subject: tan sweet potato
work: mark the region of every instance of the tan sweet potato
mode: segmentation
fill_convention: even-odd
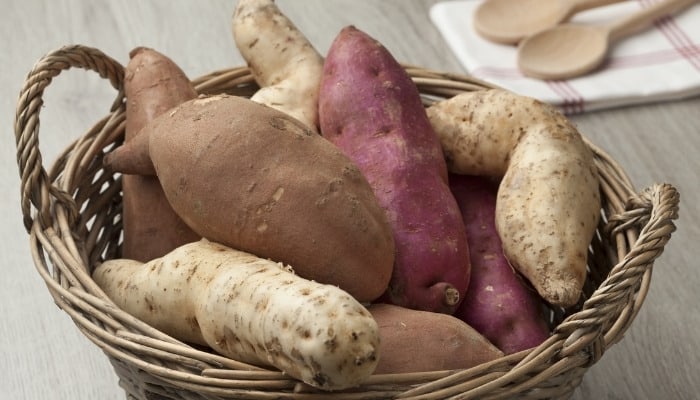
[[[168,202],[157,178],[153,176],[126,175],[122,176],[123,203],[123,235],[122,256],[144,262],[163,255],[180,245],[200,239],[200,236],[193,232],[174,211]],[[124,87],[126,99],[126,118],[125,141],[128,142],[138,135],[145,124],[169,109],[185,101],[195,98],[197,94],[192,84],[183,71],[168,57],[150,48],[138,47],[130,52],[130,60],[125,69]]]
[[[341,389],[358,385],[373,372],[377,364],[379,332],[376,322],[364,307],[347,293],[332,285],[324,285],[301,278],[280,264],[206,240],[181,246],[164,256],[145,264],[127,259],[107,260],[92,273],[95,281],[121,309],[164,332],[182,340],[209,346],[219,353],[243,362],[276,367],[293,377],[322,389]]]
[[[502,178],[497,197],[496,224],[505,253],[512,265],[530,281],[544,299],[553,304],[566,307],[575,304],[580,297],[586,275],[588,247],[595,232],[601,209],[598,176],[592,153],[573,124],[554,107],[531,98],[495,89],[461,94],[430,106],[427,111],[431,122],[440,138],[451,171],[459,174],[497,176]]]
[[[250,68],[256,81],[261,88],[250,99],[280,110],[296,118],[313,130],[318,132],[318,93],[323,65],[323,58],[310,42],[286,15],[282,13],[273,0],[238,0],[232,20],[232,29],[234,40],[238,49]]]
[[[187,224],[203,237],[266,258],[292,265],[300,276],[320,282],[338,285],[361,301],[372,301],[386,290],[392,271],[395,251],[393,237],[384,211],[379,205],[368,182],[354,163],[335,146],[287,114],[241,97],[221,95],[201,98],[184,103],[148,124],[143,133],[148,135],[148,141],[135,141],[124,151],[111,153],[105,162],[108,168],[123,167],[130,170],[130,156],[137,158],[141,173],[156,172],[171,205]]]
[[[375,370],[375,374],[420,372],[469,368],[502,357],[503,353],[478,332],[466,323],[451,315],[426,311],[415,310],[388,304],[372,304],[367,308],[379,326],[380,341],[380,358]]]

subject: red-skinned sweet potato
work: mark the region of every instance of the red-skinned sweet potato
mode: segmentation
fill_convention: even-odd
[[[157,174],[170,204],[187,224],[204,238],[265,258],[291,265],[299,276],[322,283],[338,285],[362,302],[372,302],[386,290],[391,275],[395,252],[390,226],[367,181],[353,162],[335,146],[286,113],[241,97],[224,95],[216,95],[188,101],[152,121],[143,128],[148,140],[137,140],[112,152],[105,159],[106,168],[128,170],[134,173]]]
[[[503,353],[482,335],[463,321],[451,315],[410,309],[394,305],[377,303],[371,305],[367,308],[379,326],[380,345],[379,350],[379,360],[374,374],[405,373],[460,369],[466,369],[502,357]]]
[[[423,310],[449,313],[453,312],[467,288],[469,280],[468,244],[459,210],[447,184],[447,169],[439,141],[428,120],[417,88],[403,68],[384,46],[368,35],[351,25],[341,30],[328,51],[324,67],[319,97],[319,116],[322,135],[338,146],[355,161],[370,183],[381,205],[386,211],[394,233],[397,254],[391,283],[384,300],[397,305]]]
[[[486,177],[450,174],[450,187],[460,207],[465,223],[468,240],[470,244],[471,275],[469,288],[463,302],[454,314],[474,328],[506,354],[510,354],[537,346],[549,337],[549,330],[543,311],[544,303],[530,284],[513,269],[504,255],[501,240],[496,230],[495,216],[498,182]]]
[[[122,256],[143,262],[162,256],[180,245],[199,240],[201,237],[192,231],[174,211],[168,202],[157,178],[153,176],[126,175],[122,176],[123,203],[123,235]],[[127,143],[134,139],[141,131],[145,124],[169,109],[187,100],[195,98],[197,94],[191,82],[182,70],[168,57],[150,48],[138,47],[130,52],[130,60],[125,69],[124,87],[126,99],[126,116],[125,139]]]

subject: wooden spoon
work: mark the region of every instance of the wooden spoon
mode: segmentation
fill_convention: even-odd
[[[534,78],[555,80],[566,79],[586,74],[599,66],[604,60],[612,43],[650,26],[654,21],[663,16],[677,13],[700,0],[666,0],[653,4],[630,16],[608,25],[563,24],[558,26],[538,33],[522,41],[518,49],[517,61],[519,67],[523,74]]]
[[[516,44],[524,38],[542,30],[553,27],[569,19],[575,14],[582,11],[618,2],[624,0],[486,0],[478,6],[473,17],[473,25],[478,34],[490,41],[505,44]]]

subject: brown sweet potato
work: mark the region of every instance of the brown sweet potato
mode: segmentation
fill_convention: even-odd
[[[193,232],[174,211],[168,202],[157,178],[153,176],[125,175],[122,178],[123,202],[123,235],[122,256],[128,258],[144,262],[163,255],[180,245],[200,239],[200,236]],[[126,118],[125,141],[129,142],[138,135],[145,124],[169,109],[187,100],[194,99],[197,95],[192,84],[183,71],[168,57],[150,48],[138,47],[130,52],[130,60],[125,69],[124,87],[126,99]]]
[[[394,260],[394,241],[385,213],[378,203],[369,184],[356,165],[335,146],[287,114],[241,97],[221,95],[199,98],[182,104],[148,124],[144,129],[149,141],[134,141],[125,152],[112,152],[106,162],[108,168],[129,167],[130,155],[140,160],[133,172],[149,173],[155,171],[172,206],[187,224],[203,237],[246,252],[294,266],[296,273],[305,278],[339,286],[361,301],[372,301],[386,290]]]
[[[482,334],[507,355],[537,346],[549,337],[549,330],[543,311],[544,304],[530,284],[513,269],[503,253],[502,243],[496,230],[495,221],[496,198],[499,182],[485,177],[450,174],[450,187],[460,207],[465,224],[470,247],[470,257],[472,268],[469,288],[464,299],[454,315],[467,323]]]
[[[374,374],[404,373],[459,369],[466,369],[502,357],[503,353],[478,332],[463,321],[451,315],[426,311],[415,310],[388,304],[372,304],[367,308],[379,326],[380,344],[380,355]]]
[[[447,313],[453,312],[467,288],[469,277],[468,245],[459,209],[447,185],[447,169],[439,141],[428,120],[417,88],[406,72],[385,47],[365,33],[350,25],[342,30],[331,45],[325,62],[319,97],[319,116],[322,135],[334,143],[353,159],[367,178],[390,221],[395,239],[397,253],[392,279],[385,301],[410,308]]]

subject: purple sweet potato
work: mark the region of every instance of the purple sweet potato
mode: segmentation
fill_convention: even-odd
[[[193,232],[174,211],[168,202],[157,178],[153,176],[127,175],[122,176],[123,202],[123,236],[122,257],[145,262],[164,255],[178,246],[198,240],[202,237]],[[138,47],[130,52],[130,60],[125,69],[126,121],[125,140],[128,144],[139,135],[144,125],[159,115],[182,102],[195,98],[197,94],[191,82],[182,70],[168,57],[150,48]]]
[[[498,183],[487,177],[450,174],[450,187],[460,207],[465,223],[467,235],[470,244],[471,276],[470,283],[466,296],[454,315],[467,323],[481,333],[506,354],[510,354],[537,346],[549,336],[549,329],[542,310],[543,302],[534,289],[513,269],[504,255],[501,240],[495,228],[495,214]]]
[[[446,164],[437,135],[433,131],[416,86],[403,68],[384,46],[372,37],[352,26],[342,29],[329,48],[325,62],[319,96],[319,116],[322,135],[342,149],[359,167],[368,180],[378,200],[387,213],[394,235],[397,254],[390,286],[382,300],[404,307],[435,312],[453,313],[468,287],[470,268],[465,230],[457,204],[449,189]]]

